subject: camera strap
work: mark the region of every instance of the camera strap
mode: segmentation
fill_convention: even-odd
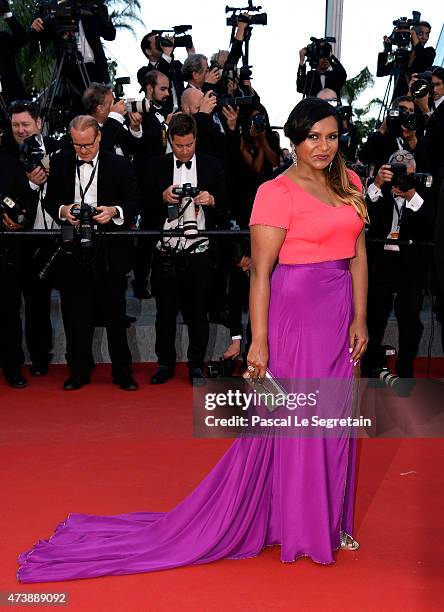
[[[76,166],[77,175],[79,183],[79,188],[81,200],[81,204],[83,207],[84,203],[85,197],[94,179],[96,173],[98,162],[97,160],[97,163],[93,166],[93,170],[90,177],[85,189],[83,189],[81,182],[80,173],[80,169],[78,165]]]
[[[400,228],[403,212],[404,210],[406,205],[406,201],[404,198],[403,201],[400,207],[399,208],[395,199],[394,204],[398,216],[397,227],[397,229],[398,233]]]

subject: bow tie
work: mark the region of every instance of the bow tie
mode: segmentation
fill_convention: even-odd
[[[93,160],[89,161],[79,160],[80,159],[76,160],[77,167],[81,167],[84,164],[88,164],[92,166],[93,167],[94,165]]]
[[[189,169],[192,167],[192,162],[191,160],[186,162],[181,162],[183,161],[176,160],[176,167],[179,168],[184,164],[185,164],[186,168]]]

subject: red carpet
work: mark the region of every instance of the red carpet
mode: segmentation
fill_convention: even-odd
[[[228,560],[205,565],[153,573],[34,585],[19,585],[15,579],[17,554],[31,546],[38,539],[48,537],[69,512],[116,514],[140,510],[164,511],[174,506],[194,487],[218,460],[231,441],[193,439],[191,431],[191,389],[184,369],[179,369],[178,377],[162,387],[149,386],[148,378],[155,366],[137,365],[135,375],[142,388],[136,393],[126,393],[111,385],[108,365],[100,365],[94,372],[93,383],[80,391],[68,393],[60,390],[67,371],[64,366],[52,366],[49,377],[31,380],[26,390],[13,390],[0,382],[1,422],[1,525],[0,592],[68,592],[70,601],[67,609],[78,611],[270,610],[409,611],[442,609],[442,581],[444,569],[443,518],[444,482],[442,463],[444,441],[436,439],[414,440],[361,440],[360,446],[355,535],[362,545],[358,552],[338,552],[334,566],[320,566],[304,558],[292,564],[280,564],[278,547],[267,549],[257,558],[236,561]],[[444,360],[433,359],[431,376],[444,376]],[[424,367],[424,361],[418,360],[418,370]]]

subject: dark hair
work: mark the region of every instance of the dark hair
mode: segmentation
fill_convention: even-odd
[[[99,105],[103,104],[104,101],[107,94],[113,91],[110,86],[99,83],[93,82],[88,87],[85,91],[82,97],[82,103],[86,114],[90,115],[94,113]]]
[[[426,27],[430,29],[431,31],[431,26],[429,22],[425,21],[420,21],[417,26],[418,27]]]
[[[157,84],[159,76],[167,76],[158,70],[154,69],[155,70],[150,70],[143,75],[143,85],[142,85],[145,92],[148,85],[150,85],[154,88]]]
[[[171,141],[175,135],[180,136],[184,136],[189,134],[193,134],[196,138],[197,128],[195,119],[191,116],[187,114],[181,112],[176,114],[172,116],[168,129],[168,134]]]
[[[190,81],[193,77],[193,73],[195,72],[199,74],[203,72],[202,61],[208,59],[205,55],[198,53],[194,54],[190,54],[185,60],[183,65],[181,69],[183,79],[186,81]]]
[[[338,131],[340,133],[341,122],[335,108],[326,101],[318,98],[306,98],[299,102],[291,112],[284,127],[284,133],[291,141],[295,147],[304,142],[314,124],[328,117],[334,117],[337,123]],[[350,173],[347,169],[342,155],[338,149],[328,169],[324,169],[329,188],[340,197],[343,202],[353,207],[363,220],[368,220],[366,205],[362,192],[352,181]]]
[[[435,67],[432,71],[432,76],[434,76],[441,80],[444,84],[444,68],[442,67]]]
[[[323,99],[309,97],[304,99],[297,104],[291,112],[284,126],[284,135],[289,138],[294,145],[298,145],[306,139],[313,125],[319,121],[331,116],[336,119],[338,126],[338,130],[340,130],[340,119],[334,107]]]
[[[31,101],[25,100],[16,100],[11,103],[8,109],[8,114],[12,117],[13,114],[17,114],[21,113],[26,112],[36,121],[41,116],[40,109],[37,103]]]
[[[403,96],[398,96],[397,98],[393,99],[391,105],[391,109],[395,109],[399,108],[399,104],[403,102],[409,102],[414,103],[414,99],[410,96],[405,95]]]
[[[152,31],[143,36],[143,37],[140,43],[140,45],[141,49],[145,56],[145,51],[146,49],[151,50],[151,41],[149,40],[155,33]]]

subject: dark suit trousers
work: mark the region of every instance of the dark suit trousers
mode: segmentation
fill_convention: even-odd
[[[22,278],[15,267],[6,264],[1,266],[0,275],[0,279],[2,290],[2,295],[0,301],[0,319],[2,322],[2,329],[0,335],[0,354],[1,364],[6,373],[20,369],[24,362],[24,355],[22,347],[22,324],[20,314],[22,287]]]
[[[404,377],[413,377],[413,361],[417,353],[423,330],[423,325],[420,319],[423,297],[422,289],[426,276],[426,262],[420,262],[412,260],[411,265],[401,259],[401,254],[394,252],[383,252],[374,259],[369,255],[369,281],[367,322],[369,335],[369,343],[366,355],[363,360],[363,368],[366,374],[373,375],[372,370],[383,367],[386,363],[386,359],[382,344],[384,334],[389,315],[393,306],[397,320],[399,337],[399,347],[396,368],[397,374]],[[420,258],[419,254],[413,257]]]
[[[176,336],[176,317],[178,310],[181,310],[184,320],[188,327],[189,343],[187,355],[189,368],[202,367],[209,339],[208,307],[212,278],[212,261],[207,253],[187,254],[177,257],[171,274],[166,273],[162,265],[163,256],[155,249],[154,255],[151,287],[156,300],[156,339],[155,348],[159,364],[173,368],[176,362],[175,340]]]
[[[107,334],[108,347],[112,365],[112,377],[117,378],[131,374],[131,355],[128,344],[125,318],[126,304],[125,300],[126,276],[110,272],[100,271],[96,272],[92,265],[80,265],[71,255],[65,254],[62,263],[60,288],[62,313],[67,344],[66,358],[71,374],[88,377],[94,365],[92,346],[96,312],[100,311],[101,317],[104,321]]]

